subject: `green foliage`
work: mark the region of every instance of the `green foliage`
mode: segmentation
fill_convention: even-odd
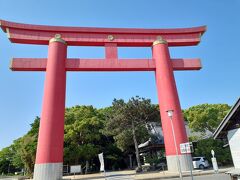
[[[159,122],[159,110],[158,106],[151,104],[151,100],[138,97],[135,97],[126,102],[122,100],[114,100],[112,106],[100,109],[93,108],[92,106],[75,106],[70,108],[66,108],[65,116],[64,157],[65,164],[80,164],[92,167],[99,163],[97,159],[97,153],[104,152],[105,162],[108,169],[115,169],[122,168],[124,163],[123,158],[124,154],[136,152],[136,145],[144,142],[149,139],[149,135],[148,131],[150,127],[148,122]],[[4,148],[0,151],[0,173],[7,173],[9,169],[20,170],[24,168],[27,173],[31,175],[33,171],[36,151],[40,118],[36,117],[28,133],[22,137],[14,141],[11,146]],[[185,118],[188,120],[190,127],[195,131],[205,133],[206,130],[213,132],[228,111],[230,107],[224,104],[204,104],[202,105],[194,106],[184,111]],[[228,148],[222,148],[222,143],[211,139],[200,141],[195,153],[197,155],[206,156],[209,160],[211,148],[215,150],[218,161],[222,164],[228,164],[231,160],[230,152]],[[156,163],[160,159],[151,156],[148,159],[150,163]],[[198,139],[198,137],[191,137],[194,139]]]
[[[31,125],[31,129],[30,130],[27,134],[20,138],[14,141],[14,142],[11,147],[14,152],[14,156],[12,158],[12,162],[14,166],[20,169],[25,169],[26,174],[31,175],[32,175],[34,168],[35,159],[36,153],[37,144],[38,134],[40,119],[39,117],[36,117],[34,121]]]
[[[148,163],[152,166],[161,162],[160,156],[159,158],[157,155],[158,154],[154,154],[152,155],[148,154],[146,157],[145,161],[147,162],[145,163]]]
[[[200,104],[202,105],[193,106],[188,109],[184,110],[184,114],[185,120],[187,120],[189,124],[189,126],[193,131],[202,133],[202,135],[206,133],[206,131],[213,133],[217,127],[229,110],[230,108],[231,107],[226,104]]]
[[[214,150],[215,154],[215,156],[219,165],[227,165],[232,164],[232,160],[230,151],[229,147],[227,147],[223,148],[223,142],[219,140],[215,140],[212,138],[207,138],[209,139],[204,139],[197,142],[197,146],[195,149],[194,155],[197,156],[204,156],[209,160],[207,161],[211,162],[211,156],[212,158],[211,151],[212,150]]]
[[[98,145],[98,143],[101,138],[101,130],[103,127],[103,120],[97,110],[91,106],[77,106],[66,109],[65,118],[65,150],[64,148],[65,160],[66,162],[71,163],[74,159],[74,163],[80,163],[78,162],[88,161],[95,157],[100,152],[100,148]],[[74,156],[70,154],[74,152]]]
[[[24,137],[20,138],[16,140],[14,140],[14,143],[10,146],[12,151],[14,152],[14,153],[12,157],[12,164],[16,167],[20,169],[23,169],[24,167],[24,161],[23,163],[22,157],[20,153],[21,143],[21,139]]]
[[[37,139],[38,135],[40,122],[40,117],[37,116],[34,120],[34,121],[31,125],[30,123],[31,128],[27,134],[31,136],[35,136]]]
[[[123,151],[130,152],[134,152],[134,143],[133,138],[132,131],[129,127],[129,129],[124,129],[118,133],[114,135],[114,138],[118,147]],[[143,125],[138,125],[136,128],[136,137],[138,144],[140,144],[146,142],[149,138],[150,136],[146,127],[144,123]]]
[[[36,149],[37,143],[37,139],[39,123],[40,118],[36,117],[34,121],[31,125],[31,129],[27,134],[20,138],[14,141],[12,145],[6,148],[2,149],[2,151],[0,151],[0,173],[6,173],[6,171],[13,170],[18,170],[25,169],[26,173],[27,174],[31,175],[33,171],[35,159]],[[10,163],[10,167],[9,169],[9,165]],[[5,166],[7,165],[8,167]]]
[[[5,147],[7,148],[3,148],[0,152],[0,172],[6,174],[8,173],[9,167],[12,163],[12,158],[14,154],[11,148],[12,147]]]
[[[107,119],[105,131],[108,134],[113,135],[118,147],[125,151],[131,152],[134,146],[138,166],[138,170],[141,171],[141,166],[139,153],[138,148],[138,144],[139,144],[147,140],[150,136],[147,127],[150,127],[146,124],[149,122],[159,121],[159,112],[157,106],[151,104],[150,99],[141,98],[137,96],[138,97],[132,98],[127,102],[123,102],[125,101],[121,99],[119,100],[114,99],[111,109],[106,110],[106,115]]]
[[[147,122],[152,122],[159,121],[159,111],[157,106],[153,105],[149,99],[141,98],[137,96],[136,98],[131,98],[126,104],[123,99],[118,100],[114,99],[111,109],[107,109],[106,117],[107,121],[105,131],[106,135],[107,134],[113,135],[119,148],[123,150],[127,150],[134,145],[133,138],[132,125],[134,124],[136,135],[137,142],[140,143],[145,142],[149,137],[147,126]]]
[[[19,166],[21,166],[21,163],[23,163],[25,170],[27,174],[32,175],[34,168],[35,159],[37,143],[37,138],[34,136],[26,135],[21,138],[16,141],[18,142],[15,142],[16,155],[14,158],[14,165]]]
[[[112,108],[106,108],[98,110],[90,106],[76,106],[74,107],[66,109],[65,118],[65,138],[64,155],[64,159],[65,163],[70,164],[77,164],[81,163],[84,166],[86,162],[86,170],[89,165],[88,162],[94,164],[94,159],[96,159],[98,153],[103,152],[106,160],[106,162],[110,162],[114,164],[120,160],[122,155],[120,150],[113,144],[114,142],[112,136],[103,134],[103,130],[105,125],[106,119],[105,121],[106,113]]]
[[[104,147],[102,151],[104,152],[104,156],[105,166],[107,169],[115,170],[121,168],[125,168],[125,164],[123,162],[123,155],[124,157],[123,151],[120,150],[114,142],[114,141],[112,138]]]

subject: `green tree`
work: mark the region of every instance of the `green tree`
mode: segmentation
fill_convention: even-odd
[[[31,125],[31,129],[30,130],[27,134],[22,137],[17,139],[18,140],[14,140],[13,144],[8,147],[4,148],[0,151],[0,173],[5,173],[9,171],[11,171],[25,169],[26,174],[31,175],[32,175],[34,167],[35,162],[35,158],[37,142],[38,131],[40,118],[36,117],[34,121]]]
[[[213,133],[219,124],[225,116],[229,110],[230,108],[230,106],[226,104],[201,104],[199,105],[193,106],[188,109],[184,110],[184,114],[185,120],[187,120],[189,124],[189,126],[193,131],[202,133],[203,136],[207,131]]]
[[[11,147],[5,147],[7,148],[3,148],[0,152],[0,173],[3,174],[1,173],[5,174],[9,173],[10,167],[12,164],[12,157],[14,156],[14,152],[13,152]]]
[[[147,122],[159,121],[159,112],[157,106],[153,105],[149,99],[142,98],[138,97],[132,98],[126,103],[122,99],[118,100],[114,99],[111,109],[108,109],[107,120],[105,132],[113,135],[118,145],[121,149],[125,149],[131,145],[134,145],[137,162],[138,167],[138,171],[142,170],[138,148],[138,144],[147,140],[149,136],[147,129]]]
[[[24,168],[26,173],[26,174],[31,175],[33,174],[34,167],[36,154],[37,145],[38,135],[39,126],[40,122],[40,118],[38,117],[37,116],[34,120],[34,122],[30,125],[31,127],[27,134],[20,138],[14,141],[13,145],[11,146],[15,153],[13,157],[12,156],[13,161],[13,165],[18,168]]]
[[[224,143],[223,142],[219,140],[214,140],[213,138],[210,138],[206,139],[200,140],[197,142],[197,146],[195,149],[194,155],[197,156],[204,156],[209,160],[207,161],[211,162],[211,156],[212,158],[211,151],[212,150],[214,150],[215,154],[215,156],[217,159],[219,165],[227,165],[232,164],[232,160],[230,151],[229,147],[227,147],[223,148]]]
[[[18,166],[22,166],[21,165],[20,159],[21,160],[24,166],[25,170],[28,175],[32,175],[34,168],[36,154],[37,140],[35,136],[26,135],[21,138],[17,140],[16,139],[15,145],[16,151],[16,155],[13,157],[14,161],[14,165]]]
[[[83,163],[85,160],[86,168],[86,173],[88,172],[89,166],[89,161],[93,159],[100,152],[101,148],[99,144],[102,134],[101,135],[101,130],[103,127],[103,120],[97,110],[91,106],[77,106],[66,109],[65,120],[65,149],[64,147],[65,162],[71,163],[72,162],[79,163]]]

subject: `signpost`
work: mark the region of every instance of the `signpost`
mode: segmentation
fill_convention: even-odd
[[[180,150],[182,154],[191,154],[193,151],[193,146],[192,142],[186,142],[188,143],[184,143],[180,144]],[[192,165],[192,161],[190,156],[187,156],[188,158],[190,170],[192,180],[193,180],[192,167],[193,167]]]
[[[193,147],[192,142],[186,142],[188,143],[184,143],[180,144],[180,150],[182,154],[188,154],[193,152]]]
[[[73,173],[74,175],[74,179],[75,177],[76,172],[77,173],[81,173],[82,172],[81,165],[72,165],[74,166],[70,166],[70,173]]]
[[[213,157],[211,158],[213,167],[215,173],[218,173],[218,166],[217,161],[215,157],[215,153],[214,150],[211,150],[211,153]]]

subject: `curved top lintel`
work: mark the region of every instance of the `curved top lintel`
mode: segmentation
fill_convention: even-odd
[[[3,20],[0,20],[0,26],[4,32],[8,32],[11,37],[10,41],[14,43],[33,44],[48,44],[48,42],[56,33],[61,34],[64,40],[70,45],[77,46],[81,45],[92,46],[103,46],[109,42],[109,35],[115,37],[110,41],[115,43],[119,46],[151,46],[156,39],[159,35],[163,36],[166,41],[167,41],[169,46],[183,46],[196,45],[200,42],[200,38],[206,30],[206,26],[203,26],[188,28],[157,29],[126,28],[106,28],[84,27],[75,27],[55,26],[37,25],[17,23]]]
[[[71,32],[77,32],[84,33],[82,32],[93,33],[123,33],[150,34],[175,34],[182,33],[180,34],[190,33],[194,33],[198,32],[202,35],[206,30],[206,26],[202,26],[189,28],[181,28],[161,29],[152,29],[132,28],[106,28],[86,27],[74,27],[58,26],[38,25],[26,24],[22,23],[18,23],[2,20],[0,20],[0,25],[4,31],[5,32],[6,32],[6,28],[12,28],[28,30],[48,31]]]

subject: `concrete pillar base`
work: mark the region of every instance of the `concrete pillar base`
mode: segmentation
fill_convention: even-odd
[[[187,154],[183,155],[179,155],[179,159],[181,167],[181,171],[190,171],[193,166],[192,163],[192,158],[190,154]],[[169,155],[171,156],[166,156],[168,169],[169,172],[176,172],[180,171],[178,169],[177,159],[177,155]]]
[[[35,164],[34,171],[34,180],[58,180],[62,179],[63,164],[61,163],[46,163],[42,164]]]

